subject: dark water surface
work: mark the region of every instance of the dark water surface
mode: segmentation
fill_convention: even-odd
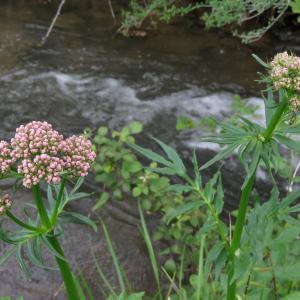
[[[254,81],[260,68],[251,57],[251,52],[268,59],[287,46],[295,51],[299,51],[299,42],[282,42],[269,35],[256,44],[246,46],[224,33],[217,33],[183,25],[162,26],[158,32],[151,32],[147,38],[125,38],[116,34],[106,1],[70,1],[60,17],[50,37],[44,46],[39,46],[55,12],[55,4],[46,4],[42,1],[0,1],[0,139],[9,138],[19,124],[34,120],[47,120],[64,134],[79,133],[86,127],[96,128],[101,125],[117,128],[133,120],[140,120],[145,124],[147,134],[152,134],[168,142],[188,148],[197,146],[198,131],[180,135],[175,131],[176,117],[182,115],[198,118],[211,115],[221,118],[229,114],[233,94],[239,93],[259,102],[259,86]],[[125,202],[119,205],[110,204],[102,213],[110,229],[112,237],[118,247],[120,257],[135,287],[141,290],[154,288],[146,253],[136,227],[138,220],[133,207]],[[40,271],[33,267],[33,278],[31,284],[24,280],[15,262],[12,258],[6,265],[0,267],[0,296],[11,295],[24,295],[25,299],[64,299],[59,273]],[[92,246],[109,277],[116,283],[115,276],[101,233],[92,235],[87,228],[70,226],[65,247],[72,260],[78,263],[95,289],[98,282],[89,250]],[[226,179],[228,197],[234,202],[240,188],[235,179],[239,173],[233,167],[229,167]],[[90,200],[74,208],[89,213]],[[204,162],[209,154],[203,145],[199,159]],[[18,193],[19,200],[25,202],[30,196],[25,193]],[[1,244],[0,251],[4,252],[5,246]]]

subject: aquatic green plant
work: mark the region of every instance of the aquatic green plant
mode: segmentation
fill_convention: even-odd
[[[9,257],[15,254],[19,265],[26,275],[30,278],[30,272],[24,258],[25,254],[33,265],[48,270],[54,269],[44,264],[42,253],[42,247],[48,249],[54,256],[63,278],[68,298],[74,300],[78,299],[78,290],[75,278],[58,240],[59,236],[63,233],[62,224],[71,222],[86,224],[97,230],[95,223],[87,217],[77,213],[64,210],[69,202],[88,196],[87,194],[77,192],[83,182],[83,178],[87,175],[89,169],[95,158],[95,153],[92,149],[92,143],[84,136],[72,136],[66,139],[51,127],[50,123],[33,121],[16,129],[16,133],[9,143],[4,141],[0,141],[0,159],[1,179],[15,179],[17,183],[22,182],[25,189],[31,189],[35,204],[28,204],[34,207],[34,214],[26,213],[26,222],[12,213],[12,196],[6,194],[0,198],[0,212],[16,224],[21,230],[5,230],[1,223],[0,237],[2,241],[11,245],[10,249],[0,257],[0,263],[4,263]],[[47,204],[44,202],[40,186],[42,182],[47,184]],[[71,181],[74,186],[70,191],[66,186],[67,179]],[[15,203],[16,206],[22,203]]]

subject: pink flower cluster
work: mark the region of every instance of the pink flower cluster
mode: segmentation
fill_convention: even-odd
[[[289,100],[289,102],[291,110],[292,111],[296,113],[297,112],[300,110],[300,96],[298,95],[296,95],[292,97]]]
[[[7,209],[9,209],[12,205],[12,199],[10,195],[9,194],[5,194],[5,195],[0,197],[0,214],[1,214],[5,213]]]
[[[96,157],[96,153],[93,151],[91,151],[92,147],[92,143],[83,136],[76,136],[74,135],[69,138],[61,142],[60,147],[61,152],[65,154],[62,158],[66,170],[68,175],[75,177],[81,176],[82,177],[87,175],[90,167],[90,164],[94,161]]]
[[[300,89],[300,58],[294,55],[290,55],[286,52],[283,52],[276,55],[271,63],[271,69],[270,76],[276,90],[278,90],[282,88],[295,91]]]
[[[16,131],[15,137],[11,139],[10,145],[4,141],[0,141],[0,169],[1,173],[6,173],[10,167],[15,166],[18,173],[23,176],[23,185],[28,188],[39,183],[42,179],[51,184],[58,184],[61,180],[62,173],[73,177],[86,176],[91,164],[95,159],[96,155],[92,148],[92,143],[83,136],[73,136],[64,140],[62,135],[55,131],[49,123],[45,122],[38,122],[34,121],[19,127]]]
[[[4,141],[0,141],[0,173],[4,174],[9,170],[11,163],[12,165],[13,160],[11,156],[11,149],[9,143],[8,143]]]
[[[23,125],[16,129],[15,137],[11,141],[11,145],[13,148],[12,155],[15,159],[24,158],[29,158],[33,156],[31,155],[42,154],[57,155],[59,144],[63,141],[63,136],[56,131],[52,129],[52,125],[46,122],[33,121],[33,122]]]

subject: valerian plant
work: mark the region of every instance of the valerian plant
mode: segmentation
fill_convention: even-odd
[[[1,240],[11,245],[10,249],[0,257],[0,264],[7,260],[11,255],[15,254],[20,266],[25,273],[30,277],[30,272],[24,258],[24,251],[29,259],[32,264],[44,269],[54,269],[44,264],[42,253],[42,249],[47,248],[54,256],[63,278],[68,299],[73,300],[78,299],[78,285],[67,260],[61,247],[58,238],[62,233],[62,224],[70,222],[88,224],[95,230],[97,229],[95,223],[87,217],[75,212],[66,211],[65,208],[68,203],[74,200],[86,197],[89,194],[77,192],[94,161],[96,155],[92,148],[92,143],[84,136],[72,136],[65,139],[46,122],[33,121],[16,129],[15,135],[10,142],[0,141],[0,162],[1,178],[9,178],[22,182],[24,188],[31,190],[34,200],[35,215],[26,214],[26,220],[22,220],[12,213],[12,200],[9,194],[3,195],[0,199],[0,212],[22,229],[14,231],[7,231],[1,225],[0,232]],[[42,183],[47,185],[47,203],[43,198],[40,187]],[[67,179],[74,185],[71,190],[66,187]]]
[[[262,126],[241,116],[238,122],[223,122],[220,126],[220,133],[204,138],[203,140],[217,143],[222,147],[220,152],[213,158],[202,166],[198,166],[196,155],[193,156],[194,176],[190,175],[176,151],[159,140],[155,139],[164,152],[166,157],[129,142],[130,147],[149,159],[157,163],[157,167],[148,169],[159,174],[180,177],[183,183],[173,186],[177,191],[197,193],[198,198],[193,201],[188,201],[172,213],[172,218],[178,218],[188,211],[194,211],[206,207],[208,213],[206,222],[197,234],[200,248],[199,261],[202,275],[194,278],[203,282],[192,282],[196,290],[191,299],[219,299],[225,297],[229,300],[245,297],[251,299],[278,299],[299,288],[293,265],[299,264],[299,260],[297,239],[299,232],[299,221],[291,213],[299,212],[299,205],[291,206],[298,199],[300,194],[299,190],[289,194],[285,199],[280,199],[274,175],[277,171],[277,161],[281,156],[281,149],[286,148],[295,153],[300,153],[300,143],[292,138],[294,134],[299,134],[300,124],[297,116],[300,106],[300,58],[286,52],[276,55],[271,63],[266,63],[254,56],[267,70],[267,75],[260,80],[268,85],[264,93],[265,99],[265,115],[266,125]],[[245,168],[246,174],[241,190],[240,203],[234,223],[229,229],[220,217],[223,210],[223,195],[220,175],[216,175],[205,185],[201,179],[201,171],[233,154],[236,154]],[[246,214],[249,209],[249,200],[252,193],[257,171],[261,167],[266,169],[274,185],[270,200],[265,204],[261,205],[258,201],[252,213]],[[205,251],[204,244],[208,235],[212,230],[218,234],[220,240],[207,252],[206,274],[203,270],[204,266],[203,262]],[[215,288],[208,288],[210,280],[220,280],[221,291]],[[216,273],[212,277],[211,272],[214,268]],[[179,295],[179,299],[190,299],[185,297]],[[290,295],[297,297],[297,291]],[[292,246],[287,248],[287,244],[292,242]],[[252,284],[257,284],[253,290]]]

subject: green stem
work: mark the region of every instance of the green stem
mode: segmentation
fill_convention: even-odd
[[[7,217],[8,217],[17,224],[22,227],[27,229],[31,231],[37,232],[41,232],[41,229],[37,227],[32,226],[23,222],[14,215],[9,211],[7,209],[6,213]]]
[[[56,200],[55,204],[51,218],[51,223],[54,224],[55,224],[57,219],[57,215],[61,201],[63,194],[64,189],[66,180],[66,178],[63,178],[61,183],[60,188],[57,199]]]
[[[78,298],[76,285],[74,281],[73,275],[67,261],[62,259],[58,257],[55,257],[56,261],[58,265],[63,279],[67,294],[69,300],[77,300]],[[32,189],[34,194],[35,200],[37,207],[38,213],[40,217],[42,224],[48,229],[50,229],[52,225],[50,221],[42,199],[40,187],[38,184],[34,185]],[[50,234],[47,238],[49,242],[58,253],[63,257],[65,257],[63,250],[60,245],[58,240],[54,235],[54,231],[51,229]],[[63,194],[60,191],[59,194]]]
[[[67,261],[60,258],[59,257],[55,257],[57,263],[59,267],[64,283],[68,299],[70,300],[74,300],[78,299],[78,295],[76,285],[74,281],[74,278],[68,263]],[[60,245],[58,240],[57,239],[53,234],[55,233],[51,232],[50,231],[51,236],[46,237],[50,243],[57,252],[63,257],[65,257],[63,250]]]
[[[235,225],[233,237],[230,249],[228,269],[227,295],[227,300],[235,300],[236,288],[236,282],[233,278],[234,272],[234,261],[236,252],[240,246],[240,242],[245,222],[246,214],[249,200],[255,179],[256,175],[256,170],[253,175],[249,178],[247,183],[242,191],[238,214]],[[288,103],[287,99],[288,98],[284,97],[277,108],[264,133],[264,143],[269,142],[275,129],[277,125],[281,119],[287,107]],[[260,160],[259,158],[256,169],[258,165]]]
[[[234,264],[235,254],[239,247],[245,220],[248,204],[250,196],[255,179],[256,172],[253,173],[255,174],[251,176],[248,181],[242,192],[240,204],[237,219],[235,225],[234,233],[232,241],[230,248],[229,257],[228,273],[227,294],[227,300],[235,300],[236,281],[232,281],[234,273]]]
[[[227,253],[229,253],[230,249],[229,246],[224,229],[220,221],[220,219],[213,206],[202,191],[199,189],[197,189],[197,191],[207,206],[213,218],[217,225],[217,229],[222,240]]]
[[[49,229],[51,228],[51,224],[45,207],[42,199],[41,192],[39,184],[35,185],[33,185],[32,189],[34,196],[38,212],[39,216],[40,216],[41,222],[47,229]]]
[[[267,142],[271,140],[272,134],[281,118],[283,114],[287,107],[288,103],[286,98],[284,98],[280,103],[268,125],[264,133],[265,142]]]

